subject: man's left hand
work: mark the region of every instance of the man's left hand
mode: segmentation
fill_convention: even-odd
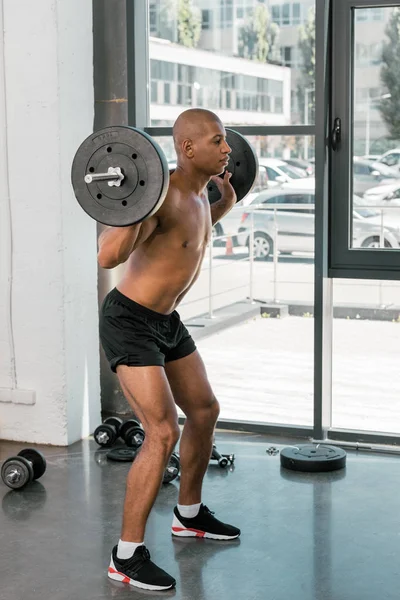
[[[226,170],[222,179],[220,176],[214,176],[210,179],[217,185],[218,189],[221,194],[221,199],[225,201],[232,202],[232,204],[235,204],[237,200],[236,194],[234,189],[230,182],[231,175],[233,174]]]

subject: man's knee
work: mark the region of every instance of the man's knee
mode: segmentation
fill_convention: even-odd
[[[218,419],[220,412],[220,405],[217,399],[213,395],[213,400],[210,409],[211,416],[210,417],[213,422],[216,423]]]
[[[168,452],[172,452],[179,439],[180,435],[180,431],[179,426],[177,421],[167,421],[157,426],[151,427],[146,433],[146,439],[152,444],[160,445],[163,448]]]
[[[201,427],[208,426],[213,429],[220,413],[220,406],[217,400],[213,394],[212,396],[206,399],[202,402],[195,406],[194,406],[192,410],[189,410],[186,416],[194,423],[198,423]]]

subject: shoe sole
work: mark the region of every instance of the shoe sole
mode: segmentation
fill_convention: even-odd
[[[213,534],[208,532],[200,531],[202,530],[191,529],[180,527],[172,527],[171,532],[173,536],[180,537],[193,537],[206,539],[223,540],[230,540],[238,538],[240,534],[233,536],[229,536],[218,534]]]
[[[146,590],[155,591],[162,591],[170,589],[174,587],[175,583],[168,586],[159,586],[148,584],[133,580],[117,570],[111,564],[108,569],[108,578],[112,579],[112,580],[128,584],[132,585],[131,586]]]
[[[187,528],[183,526],[181,522],[177,518],[175,514],[171,530],[172,535],[179,537],[193,537],[217,540],[231,540],[235,539],[239,537],[240,533],[232,536],[230,536],[219,534],[215,534],[192,528]]]

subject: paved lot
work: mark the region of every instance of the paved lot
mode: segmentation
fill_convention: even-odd
[[[206,365],[210,380],[222,406],[221,418],[288,424],[312,425],[313,403],[313,319],[305,317],[288,317],[280,320],[255,317],[244,323],[199,341],[198,346]],[[334,319],[333,379],[333,427],[400,433],[400,323]]]
[[[313,304],[314,298],[314,266],[312,257],[302,256],[280,257],[275,274],[273,261],[258,261],[254,262],[253,291],[254,298],[271,301],[274,297],[281,302],[298,301]],[[240,247],[234,248],[233,256],[224,256],[225,248],[213,247],[213,268],[212,285],[214,309],[242,300],[250,296],[250,266],[246,252]],[[334,283],[334,303],[340,303],[382,305],[400,305],[400,281],[385,281],[336,279]],[[182,317],[187,319],[209,311],[209,254],[207,253],[199,279],[185,298],[179,310]]]

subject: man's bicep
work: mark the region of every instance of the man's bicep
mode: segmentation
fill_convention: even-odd
[[[141,223],[139,231],[135,244],[135,248],[146,241],[153,233],[159,224],[159,220],[157,216],[152,216]]]
[[[222,219],[232,208],[232,206],[228,205],[222,201],[219,201],[211,205],[210,209],[211,213],[211,220],[213,225]]]

